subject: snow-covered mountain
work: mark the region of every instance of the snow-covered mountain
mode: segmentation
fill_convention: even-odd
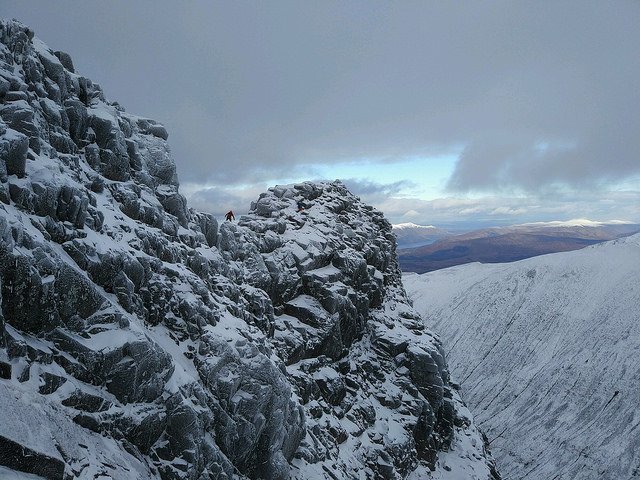
[[[640,477],[640,282],[640,233],[575,251],[551,254],[507,264],[470,264],[423,274],[406,274],[403,278],[409,296],[432,328],[441,334],[453,379],[460,382],[464,398],[487,436],[501,475],[506,479],[626,479]]]
[[[440,343],[411,306],[402,284],[391,226],[380,212],[360,202],[339,182],[277,186],[262,194],[245,217],[219,225],[214,217],[188,208],[179,186],[163,125],[128,113],[117,103],[108,101],[99,85],[76,73],[69,55],[51,50],[20,22],[2,20],[0,30],[0,478],[99,479],[343,479],[492,478],[496,475],[482,438],[450,380]],[[297,212],[296,202],[304,202],[306,210]]]

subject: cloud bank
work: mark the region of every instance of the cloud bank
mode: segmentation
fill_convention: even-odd
[[[364,194],[383,181],[374,178],[376,162],[403,162],[408,158],[425,157],[424,170],[429,168],[428,158],[438,151],[461,151],[446,186],[450,195],[554,195],[561,191],[583,192],[620,190],[616,185],[640,180],[640,89],[640,4],[634,1],[450,2],[262,2],[82,1],[4,0],[0,13],[31,25],[42,40],[71,54],[78,70],[102,83],[108,97],[117,100],[131,112],[161,120],[168,128],[181,183],[209,185],[198,195],[219,200],[232,189],[306,175],[314,179],[313,165],[335,166],[335,178],[341,177],[340,164],[360,158],[370,159],[370,170],[355,182]],[[385,190],[401,194],[396,183]],[[407,185],[412,182],[412,172],[407,172]]]

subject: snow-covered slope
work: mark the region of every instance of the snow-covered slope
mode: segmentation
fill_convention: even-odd
[[[626,479],[640,476],[640,245],[640,234],[604,243],[573,252],[550,254],[510,264],[471,264],[420,275],[408,274],[403,277],[408,294],[430,327],[441,334],[453,378],[461,383],[463,396],[487,436],[501,475],[507,479]]]
[[[12,20],[0,22],[0,476],[12,478],[91,479],[231,479],[487,478],[493,475],[491,458],[486,454],[482,438],[451,384],[439,341],[411,307],[401,282],[391,227],[383,215],[354,196],[339,182],[277,186],[262,194],[245,217],[220,225],[209,215],[189,209],[181,194],[164,127],[152,120],[129,114],[120,105],[107,100],[99,85],[75,72],[69,55],[49,50],[26,26]],[[299,200],[307,207],[302,213],[295,208]]]

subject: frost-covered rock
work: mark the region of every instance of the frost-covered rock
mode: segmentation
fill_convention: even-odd
[[[210,215],[189,210],[181,193],[163,125],[129,114],[118,104],[107,101],[99,85],[75,72],[69,55],[52,51],[18,21],[0,21],[0,200],[0,412],[0,471],[24,471],[50,478],[177,479],[429,478],[433,469],[442,479],[473,471],[480,479],[491,476],[491,459],[449,379],[440,343],[413,312],[402,286],[391,227],[379,211],[363,204],[339,182],[278,186],[263,194],[239,221],[220,224]],[[303,202],[306,210],[297,212],[297,201]]]
[[[308,183],[275,187],[262,194],[239,224],[229,242],[234,258],[242,260],[244,281],[259,287],[269,294],[273,308],[273,332],[271,342],[275,351],[285,362],[307,416],[307,433],[293,461],[295,478],[308,478],[309,471],[321,471],[329,478],[405,478],[416,470],[436,468],[438,452],[452,447],[459,403],[454,397],[440,343],[424,326],[409,304],[401,283],[391,226],[379,211],[361,203],[340,181],[330,183]],[[272,242],[272,248],[260,248],[259,236],[278,231],[278,242]],[[255,265],[269,277],[255,276]],[[298,212],[297,203],[304,204],[304,210]]]

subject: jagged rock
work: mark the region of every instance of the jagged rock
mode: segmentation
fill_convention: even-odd
[[[148,135],[140,135],[137,140],[139,152],[142,157],[144,168],[153,178],[156,185],[178,185],[176,169],[175,164],[170,154],[165,140],[156,136]]]
[[[207,214],[201,213],[192,215],[195,219],[200,230],[204,236],[207,244],[210,248],[217,244],[218,230],[218,223],[214,216]]]
[[[124,404],[132,402],[152,402],[158,399],[162,393],[164,385],[173,373],[173,366],[167,353],[148,341],[137,341],[124,344],[122,347],[110,352],[104,358],[106,368],[106,386],[108,391]]]
[[[60,61],[62,65],[63,65],[65,69],[72,73],[76,73],[75,72],[71,56],[68,54],[64,52],[59,51],[55,51],[54,54]]]
[[[33,149],[36,153],[40,153],[40,141],[38,128],[34,121],[34,110],[26,100],[17,100],[12,102],[7,103],[0,107],[0,115],[7,126],[27,137],[29,148]]]
[[[0,98],[4,99],[9,92],[10,91],[11,83],[7,80],[1,76],[0,77]]]
[[[75,73],[69,55],[53,52],[19,22],[1,20],[0,25],[0,95],[3,99],[0,118],[0,237],[0,410],[10,412],[11,422],[0,422],[0,444],[5,438],[8,452],[30,452],[55,473],[44,474],[25,459],[0,454],[0,466],[47,475],[87,479],[104,467],[114,479],[210,480],[221,478],[277,479],[338,478],[416,478],[438,468],[439,454],[454,445],[454,436],[477,435],[471,421],[458,421],[464,407],[452,388],[437,338],[427,330],[412,309],[402,286],[391,226],[378,211],[361,203],[340,181],[277,186],[262,194],[245,217],[221,225],[210,215],[190,210],[182,196],[163,125],[129,114],[117,103],[107,101],[99,85]],[[16,422],[43,425],[42,441],[14,432]],[[467,462],[477,462],[489,478],[491,462],[480,443]],[[305,211],[297,212],[296,202],[304,202]],[[28,412],[30,404],[38,404],[37,413]]]
[[[12,469],[33,474],[47,479],[56,480],[64,478],[65,464],[61,459],[52,457],[47,455],[25,447],[19,443],[11,440],[0,435],[0,465],[6,466]]]
[[[101,149],[108,149],[115,139],[115,134],[118,129],[118,124],[117,122],[110,113],[99,110],[88,110],[88,124],[92,129],[95,135],[95,141]]]
[[[102,148],[99,150],[100,166],[100,171],[107,179],[117,181],[124,181],[128,180],[130,176],[129,169],[129,164],[130,164],[128,156],[123,155],[110,149]]]
[[[43,372],[40,376],[42,382],[39,388],[39,393],[46,395],[50,394],[54,392],[68,380],[64,377],[47,372]]]
[[[153,135],[160,138],[164,140],[168,140],[168,134],[164,126],[159,124],[155,120],[139,118],[136,123],[141,132]]]
[[[105,411],[109,409],[113,403],[100,396],[90,394],[81,390],[77,389],[68,397],[62,401],[62,405],[69,406],[82,411],[92,413]]]
[[[188,219],[186,199],[179,193],[177,187],[163,185],[156,188],[156,196],[166,211],[175,216],[182,227],[187,227]]]
[[[0,378],[9,379],[11,379],[12,368],[10,364],[3,361],[0,361]]]
[[[71,139],[79,146],[81,146],[81,140],[84,139],[89,127],[89,119],[86,106],[79,100],[71,98],[65,100],[64,105],[65,110],[69,123],[68,129]]]
[[[24,177],[26,168],[27,154],[29,147],[29,137],[14,130],[5,131],[0,141],[0,157],[4,166],[0,175],[0,180],[6,183],[6,175],[17,175],[19,178]]]

